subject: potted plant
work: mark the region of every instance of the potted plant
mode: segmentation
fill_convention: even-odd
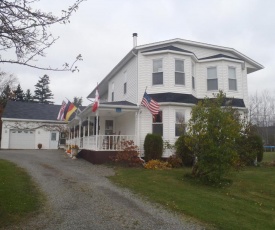
[[[42,148],[42,144],[40,143],[37,145],[38,149],[41,149]]]
[[[71,148],[71,155],[72,157],[76,157],[78,153],[79,148],[78,145],[72,145]]]

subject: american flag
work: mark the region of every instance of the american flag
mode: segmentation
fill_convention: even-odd
[[[58,115],[57,120],[64,120],[64,112],[66,105],[67,105],[65,101],[63,101]]]
[[[159,104],[155,101],[145,92],[141,103],[143,105],[150,111],[152,115],[155,115],[159,113]]]

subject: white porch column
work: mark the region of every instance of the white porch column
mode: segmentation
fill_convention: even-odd
[[[96,150],[98,150],[98,130],[99,126],[98,128],[99,124],[99,121],[98,116],[99,118],[98,113],[98,109],[96,112],[96,124],[97,122],[96,127]]]
[[[79,138],[79,142],[78,146],[80,147],[81,143],[81,119],[79,119],[79,135],[78,133]]]

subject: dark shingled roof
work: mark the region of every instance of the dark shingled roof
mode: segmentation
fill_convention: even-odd
[[[182,49],[171,45],[169,46],[167,46],[151,50],[143,51],[142,53],[152,52],[156,51],[169,50],[177,51],[181,52],[194,53],[187,50]]]
[[[226,58],[238,60],[243,60],[238,58],[237,58],[222,54],[218,54],[216,55],[210,56],[198,59],[201,60],[211,59],[222,58]]]
[[[204,99],[198,99],[192,95],[191,94],[187,94],[173,93],[169,92],[167,93],[149,94],[152,99],[160,103],[163,102],[173,102],[180,103],[195,104]],[[230,105],[234,107],[245,107],[245,105],[243,99],[231,98],[226,98],[226,99],[223,105],[224,105],[228,102],[230,102],[229,106]]]
[[[190,94],[186,94],[174,93],[169,92],[167,93],[161,93],[153,94],[149,94],[153,100],[157,101],[158,102],[173,102],[184,103],[193,104],[197,104],[198,101],[197,98]]]
[[[8,102],[4,110],[4,112],[2,116],[4,118],[25,119],[36,120],[51,120],[56,121],[61,105],[45,104],[35,103],[29,102],[9,101]],[[86,107],[80,107],[81,110],[85,108]],[[74,117],[72,114],[71,119]]]
[[[111,105],[117,105],[120,106],[118,105],[125,106],[138,106],[136,104],[126,101],[115,101],[113,102],[100,102],[100,104]]]

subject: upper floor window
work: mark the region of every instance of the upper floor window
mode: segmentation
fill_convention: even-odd
[[[207,68],[207,89],[208,91],[213,90],[218,90],[218,83],[217,72],[217,68],[215,67],[211,67]]]
[[[125,70],[124,75],[124,82],[123,89],[125,95],[127,92],[127,73]]]
[[[153,61],[153,71],[152,78],[153,76],[152,83],[154,85],[164,84],[163,83],[163,74],[162,59],[156,59],[154,60]]]
[[[184,65],[184,61],[182,60],[177,60],[176,58],[175,63],[175,84],[182,85],[186,84],[185,83]]]
[[[235,90],[236,92],[237,88],[237,84],[236,73],[236,68],[232,67],[229,67],[228,69],[229,85],[229,90]]]
[[[185,115],[184,111],[176,111],[175,114],[175,136],[179,136],[185,133]]]
[[[111,100],[113,103],[114,99],[114,81],[112,84],[112,89]]]
[[[162,136],[163,134],[163,126],[162,111],[158,111],[160,112],[156,115],[153,115],[152,131],[153,134],[158,134]]]
[[[195,90],[195,65],[196,64],[192,63],[192,89]]]

